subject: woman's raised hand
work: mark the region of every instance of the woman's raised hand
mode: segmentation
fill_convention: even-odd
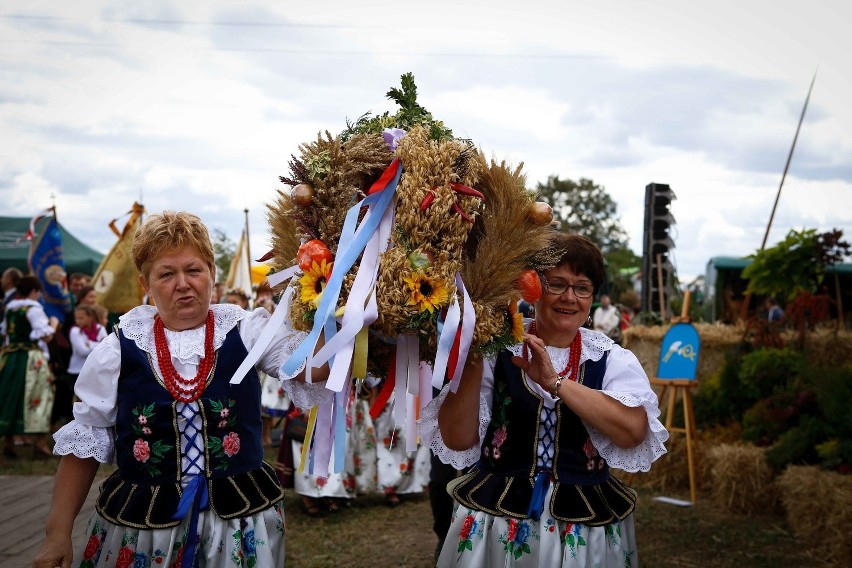
[[[530,355],[529,362],[522,357],[513,356],[512,361],[515,365],[522,369],[529,378],[540,385],[546,390],[550,389],[557,375],[549,355],[546,350],[544,341],[535,335],[529,334],[524,334],[524,341],[526,350]]]

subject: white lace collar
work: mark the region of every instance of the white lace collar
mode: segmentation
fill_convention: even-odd
[[[126,337],[134,341],[138,348],[153,356],[156,355],[153,333],[153,321],[158,309],[153,306],[143,305],[134,308],[120,317],[118,326]],[[184,331],[173,331],[166,329],[165,333],[172,356],[183,363],[197,362],[204,354],[204,343],[206,324],[201,327]],[[227,334],[248,312],[233,304],[212,304],[211,308],[214,316],[214,349],[218,350],[224,342]]]
[[[614,344],[613,340],[600,332],[584,328],[580,328],[579,332],[581,335],[581,351],[580,364],[588,360],[595,361],[599,361],[605,352],[611,350]],[[570,348],[564,348],[547,346],[546,349],[555,368],[560,368],[567,364],[570,351]],[[508,347],[514,356],[522,356],[523,343],[518,343]],[[526,319],[524,323],[528,326]]]

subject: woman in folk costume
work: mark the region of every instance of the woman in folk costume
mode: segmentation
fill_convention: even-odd
[[[356,457],[362,471],[372,472],[372,478],[358,477],[357,489],[359,493],[379,493],[384,495],[388,506],[394,507],[400,503],[399,495],[417,494],[425,492],[429,482],[430,454],[428,447],[420,445],[413,451],[409,450],[404,428],[397,424],[394,416],[395,394],[392,394],[385,405],[370,404],[369,398],[356,401],[353,434],[355,448],[349,453]],[[380,393],[384,384],[369,375],[365,382],[372,383],[372,390],[381,400]]]
[[[253,367],[238,385],[229,382],[270,319],[265,308],[248,312],[234,305],[210,303],[214,279],[214,255],[207,229],[195,214],[167,212],[150,217],[134,238],[132,252],[142,285],[156,306],[140,306],[121,316],[118,329],[91,352],[76,383],[75,419],[57,432],[55,452],[63,456],[57,473],[45,540],[33,566],[69,566],[72,559],[71,529],[101,463],[117,462],[118,468],[101,486],[100,496],[87,528],[87,541],[74,557],[82,566],[147,565],[178,566],[282,566],[284,561],[283,493],[272,467],[262,460],[260,382]],[[287,346],[285,325],[255,366],[275,377]]]
[[[633,519],[636,493],[609,472],[611,466],[632,472],[648,470],[654,460],[666,452],[663,443],[669,435],[658,419],[657,399],[637,358],[601,333],[583,328],[594,298],[605,278],[603,259],[598,247],[583,236],[554,233],[550,245],[562,253],[554,266],[542,272],[544,293],[535,304],[535,319],[529,322],[522,342],[510,346],[495,357],[468,360],[457,393],[445,391],[427,408],[421,421],[421,436],[445,462],[459,468],[473,466],[472,470],[450,485],[449,490],[457,502],[453,521],[437,566],[537,566],[590,567],[639,566]]]
[[[7,305],[3,324],[6,340],[0,352],[0,432],[5,435],[4,456],[11,458],[17,458],[12,437],[26,433],[38,434],[33,450],[37,456],[52,456],[46,441],[46,435],[50,427],[50,418],[54,397],[51,373],[49,369],[46,347],[59,325],[57,318],[47,316],[38,301],[41,291],[41,284],[35,276],[22,277],[17,285],[16,298]]]

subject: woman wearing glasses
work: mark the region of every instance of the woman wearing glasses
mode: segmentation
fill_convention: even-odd
[[[470,472],[454,481],[448,490],[457,502],[452,524],[437,566],[639,566],[633,521],[636,493],[610,472],[610,466],[631,472],[648,470],[654,460],[665,453],[666,430],[659,421],[658,401],[637,358],[601,333],[583,327],[589,317],[590,307],[606,276],[599,248],[584,236],[554,233],[550,244],[561,252],[557,265],[541,273],[544,293],[535,305],[535,319],[526,322],[525,340],[488,359],[469,357],[457,393],[443,391],[426,410],[421,421],[421,437],[443,461],[461,469],[472,466]]]

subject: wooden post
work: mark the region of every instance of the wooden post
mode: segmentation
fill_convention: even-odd
[[[693,504],[696,500],[698,461],[699,457],[697,431],[692,399],[692,389],[696,384],[695,380],[681,379],[662,379],[654,378],[649,381],[653,385],[662,387],[659,398],[659,404],[662,411],[665,406],[665,416],[664,425],[670,434],[681,433],[685,435],[687,451],[688,471],[690,486],[690,496]],[[682,396],[683,406],[684,422],[683,426],[674,426],[674,412],[678,396]],[[668,393],[668,400],[664,399]]]

